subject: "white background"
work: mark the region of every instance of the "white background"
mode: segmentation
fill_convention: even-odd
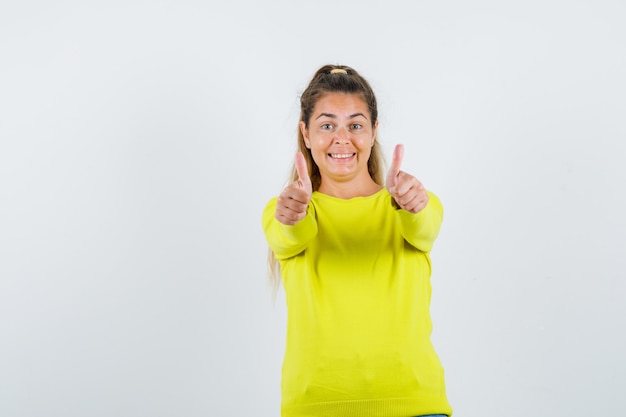
[[[283,188],[295,149],[298,97],[319,65],[330,63],[351,65],[369,80],[379,97],[380,139],[388,157],[396,143],[405,143],[404,169],[420,178],[444,203],[447,219],[433,251],[433,339],[446,369],[449,398],[457,416],[561,416],[620,415],[626,386],[625,219],[626,145],[626,7],[622,1],[286,1],[130,1],[5,1],[0,7],[0,415],[4,417],[219,416],[278,416],[285,321],[284,294],[273,301],[265,273],[266,247],[259,218],[266,201]]]

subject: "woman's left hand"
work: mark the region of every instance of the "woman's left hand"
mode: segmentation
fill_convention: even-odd
[[[413,176],[400,170],[404,152],[404,146],[399,144],[395,147],[391,166],[387,176],[385,186],[399,207],[412,213],[418,213],[427,205],[429,198],[427,191],[419,180]]]

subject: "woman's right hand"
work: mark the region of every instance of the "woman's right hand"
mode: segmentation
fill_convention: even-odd
[[[312,187],[305,159],[301,152],[297,152],[295,159],[295,167],[298,175],[298,179],[290,184],[282,191],[277,200],[275,216],[278,221],[286,225],[295,225],[306,216],[308,205],[312,195]]]

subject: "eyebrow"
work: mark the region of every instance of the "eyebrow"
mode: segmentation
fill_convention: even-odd
[[[322,113],[314,120],[316,120],[322,117],[326,117],[334,119],[338,118],[337,117],[336,115],[329,113]],[[361,116],[366,119],[368,118],[364,115],[365,114],[358,112],[360,113],[356,113],[349,116],[350,119],[360,116]]]

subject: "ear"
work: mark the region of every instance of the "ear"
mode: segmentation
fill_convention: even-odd
[[[305,147],[306,145],[307,149],[310,149],[310,143],[309,139],[308,130],[304,122],[305,121],[300,121],[299,124],[300,130],[304,139]]]

